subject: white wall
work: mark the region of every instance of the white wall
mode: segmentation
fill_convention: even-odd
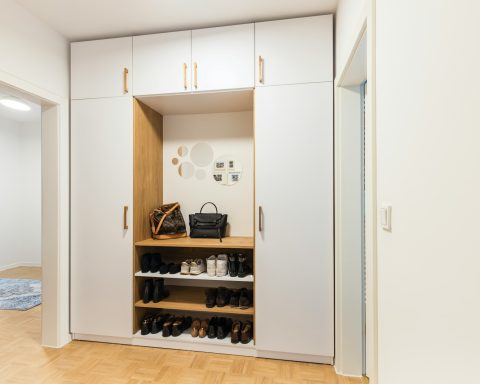
[[[164,116],[164,202],[169,203],[177,201],[181,203],[181,209],[188,227],[188,214],[198,212],[204,202],[211,201],[217,205],[220,213],[228,214],[228,220],[231,236],[253,236],[253,112],[225,113],[190,115],[176,115]],[[178,173],[178,167],[172,165],[172,158],[176,157],[183,161],[177,154],[177,148],[181,145],[188,146],[189,152],[196,143],[209,143],[214,152],[214,158],[225,155],[230,155],[241,162],[243,169],[240,181],[234,185],[226,186],[219,184],[212,178],[213,162],[207,166],[202,168],[206,174],[206,179],[198,180],[194,177],[187,179],[180,177]],[[204,212],[211,212],[213,207],[207,206]],[[190,161],[188,154],[184,160]]]
[[[376,69],[376,91],[378,166],[378,202],[391,204],[393,208],[392,232],[378,231],[378,300],[379,384],[469,383],[478,382],[478,365],[480,361],[480,249],[479,237],[480,198],[480,124],[479,101],[480,75],[479,22],[480,2],[468,0],[451,1],[447,0],[401,1],[376,0]]]
[[[57,95],[65,97],[69,96],[69,57],[67,40],[12,0],[0,0],[0,53],[0,70],[47,90]]]
[[[338,6],[335,16],[335,70],[336,76],[338,76],[343,69],[351,52],[357,37],[357,33],[366,18],[367,12],[367,0],[339,0]]]
[[[41,138],[40,115],[38,123],[21,123],[10,120],[0,119],[0,173],[2,181],[0,191],[0,231],[2,238],[0,245],[0,270],[20,265],[41,265],[41,259]]]

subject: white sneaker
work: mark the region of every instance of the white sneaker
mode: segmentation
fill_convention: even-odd
[[[190,259],[187,260],[182,262],[181,265],[181,269],[180,273],[184,275],[186,275],[190,274],[191,266],[191,264],[194,262]]]
[[[217,256],[216,271],[216,276],[219,277],[226,276],[228,272],[228,258],[226,254],[221,254]]]
[[[211,255],[211,256],[207,258],[207,273],[209,277],[214,277],[216,273],[216,260],[217,260],[215,255]]]
[[[196,259],[191,263],[190,270],[190,274],[193,275],[198,275],[204,272],[205,272],[206,268],[205,264],[203,260],[204,259]]]

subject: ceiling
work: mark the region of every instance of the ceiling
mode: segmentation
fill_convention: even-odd
[[[233,24],[310,15],[332,13],[336,8],[338,0],[40,0],[18,0],[16,1],[71,41],[76,41],[119,36],[135,35]]]

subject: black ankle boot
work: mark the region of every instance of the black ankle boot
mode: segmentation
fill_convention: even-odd
[[[153,283],[152,279],[148,279],[146,280],[145,280],[143,289],[142,298],[144,303],[147,303],[151,301],[152,300],[153,292]]]
[[[146,335],[150,333],[152,329],[153,315],[151,314],[146,314],[143,319],[141,323],[141,333],[142,335]]]
[[[230,254],[228,257],[228,265],[229,275],[232,277],[236,277],[238,273],[238,263],[237,256],[233,254]]]
[[[245,288],[240,289],[239,304],[240,309],[246,309],[250,307],[252,305],[253,297],[252,292]]]
[[[142,273],[146,273],[150,271],[151,266],[151,262],[152,258],[151,259],[151,254],[143,254],[141,258],[141,271]]]
[[[241,254],[239,254],[238,257],[238,277],[243,278],[250,274],[250,268],[247,263],[247,259],[245,255]]]
[[[210,320],[207,331],[208,338],[212,339],[217,337],[217,317],[214,317]]]
[[[159,278],[154,280],[153,297],[153,302],[156,303],[169,296],[169,292],[165,287],[163,278]]]
[[[159,272],[160,267],[162,263],[161,256],[160,254],[152,254],[151,257],[151,263],[150,272],[155,273]]]

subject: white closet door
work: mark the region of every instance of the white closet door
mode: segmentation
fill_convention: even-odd
[[[121,97],[90,100],[73,100],[71,109],[71,333],[124,337],[132,337],[132,269],[133,241],[132,237],[133,185],[133,111],[132,98]],[[124,206],[128,207],[126,221],[129,229],[124,229]]]
[[[255,275],[256,287],[255,302],[256,320],[255,331],[256,345],[259,350],[313,355],[331,357],[334,353],[334,295],[333,216],[333,110],[332,83],[307,84],[257,88],[255,92],[256,180],[256,258]],[[258,228],[260,218],[262,228]]]
[[[229,89],[244,88],[252,88],[254,84],[254,24],[239,25],[195,30],[192,31],[192,59],[193,71],[192,79],[194,85],[192,89],[195,91],[203,91]],[[195,74],[195,65],[197,66],[196,75]]]
[[[333,80],[333,27],[331,15],[309,17],[275,21],[255,23],[255,32],[256,86],[290,84],[331,81]]]
[[[179,93],[186,92],[191,90],[191,31],[182,31],[178,32],[166,33],[133,37],[133,95],[147,95],[171,93]]]
[[[121,38],[71,43],[71,99],[79,99],[108,97],[123,96],[131,96],[132,44],[132,37]],[[129,73],[124,73],[126,69]]]

